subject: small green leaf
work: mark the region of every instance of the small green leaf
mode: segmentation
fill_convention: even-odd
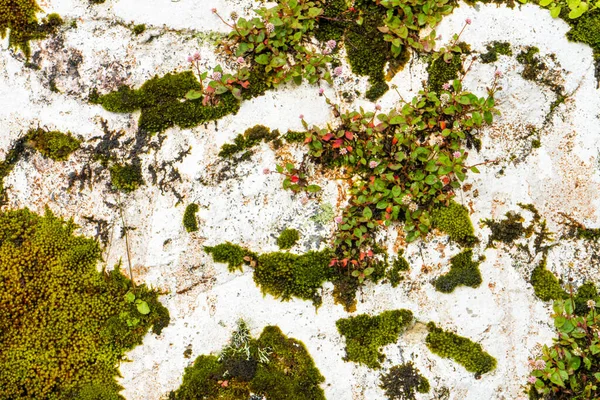
[[[145,315],[149,314],[151,310],[146,302],[142,300],[137,300],[136,303],[136,307],[138,311],[139,312],[144,315]]]
[[[313,193],[317,192],[321,190],[321,187],[313,184],[314,185],[308,185],[306,188],[307,191]]]
[[[135,299],[135,294],[133,292],[129,291],[124,296],[125,300],[130,303],[133,303]]]
[[[203,95],[204,94],[200,91],[193,89],[191,89],[186,93],[185,98],[189,100],[195,100],[201,98]]]
[[[373,215],[372,212],[372,211],[369,207],[365,207],[362,214],[364,218],[371,219]]]

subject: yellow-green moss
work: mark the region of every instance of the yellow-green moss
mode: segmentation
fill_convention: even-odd
[[[261,398],[265,397],[271,400],[325,400],[324,393],[319,386],[324,380],[303,343],[299,341],[285,336],[277,326],[266,326],[257,340],[250,337],[245,326],[234,333],[230,345],[223,350],[219,357],[202,355],[196,359],[193,366],[186,368],[180,388],[170,394],[169,400],[193,400],[212,399],[249,400],[251,393]]]
[[[219,156],[223,158],[230,159],[243,152],[243,154],[237,158],[240,160],[247,160],[253,153],[252,148],[263,142],[269,142],[275,139],[279,136],[279,132],[276,130],[272,132],[269,128],[262,125],[256,125],[255,127],[249,128],[242,134],[237,135],[232,144],[228,143],[222,145]]]
[[[426,338],[427,347],[435,354],[441,357],[452,359],[463,366],[467,371],[472,372],[479,376],[495,369],[497,363],[496,359],[484,351],[480,344],[472,342],[470,339],[458,335],[454,333],[445,331],[437,327],[432,321],[427,324],[429,332]]]
[[[404,278],[401,273],[410,270],[410,265],[406,259],[402,256],[403,252],[402,249],[395,260],[392,263],[391,267],[386,272],[386,276],[391,284],[395,289]]]
[[[187,232],[194,232],[198,230],[198,226],[197,222],[196,215],[199,209],[199,205],[192,203],[186,207],[183,218],[183,224]]]
[[[8,399],[122,399],[118,394],[120,388],[114,379],[118,374],[118,364],[125,352],[140,343],[150,327],[157,333],[169,323],[168,311],[157,301],[157,293],[144,286],[132,287],[131,282],[116,269],[108,273],[98,271],[96,267],[102,256],[97,241],[72,234],[76,228],[72,221],[66,222],[54,216],[48,209],[44,217],[24,209],[0,213],[0,349],[0,379],[2,389],[0,397]]]
[[[381,377],[381,382],[380,386],[385,392],[387,399],[392,400],[416,400],[415,392],[422,393],[427,393],[430,389],[430,385],[428,380],[420,374],[419,370],[414,366],[412,362],[408,362],[403,364],[392,367],[389,372]]]
[[[231,273],[237,270],[243,271],[243,263],[248,263],[250,260],[245,258],[253,257],[253,254],[240,246],[227,242],[214,246],[205,246],[204,249],[208,254],[210,254],[215,262],[224,263],[228,264],[228,269]]]
[[[139,35],[146,31],[146,25],[144,24],[138,24],[133,26],[132,31],[135,35]]]
[[[435,209],[432,213],[432,220],[433,226],[448,234],[450,239],[463,246],[472,246],[477,242],[477,238],[474,235],[474,229],[467,208],[453,201],[446,207],[440,207]]]
[[[22,50],[28,59],[30,55],[30,49],[29,42],[32,40],[39,40],[56,31],[57,27],[63,23],[62,19],[56,14],[51,14],[38,23],[37,14],[42,11],[35,0],[0,0],[0,37],[5,38],[9,29],[9,47],[14,47]]]
[[[486,45],[487,52],[480,55],[481,62],[485,64],[494,62],[498,60],[498,55],[512,56],[513,54],[511,46],[509,42],[494,41],[490,44]]]
[[[284,250],[289,249],[297,243],[299,239],[299,232],[295,229],[287,228],[281,232],[277,240],[277,244],[280,249]]]
[[[363,364],[371,368],[381,368],[381,363],[385,357],[380,351],[381,347],[396,342],[401,334],[413,320],[413,313],[408,310],[402,309],[386,311],[376,316],[371,316],[366,314],[362,314],[352,317],[340,319],[336,321],[336,325],[340,334],[345,337],[346,343],[345,349],[346,353],[344,360]]]
[[[144,182],[141,170],[141,166],[138,161],[137,163],[127,164],[115,164],[111,166],[109,170],[110,172],[111,182],[114,188],[123,192],[128,193],[134,191],[140,186],[144,184]]]
[[[241,104],[230,92],[225,93],[219,97],[219,102],[216,106],[202,105],[202,99],[186,100],[185,96],[191,89],[200,90],[200,83],[191,71],[186,71],[179,73],[167,74],[161,78],[157,76],[147,81],[137,90],[124,86],[113,92],[100,96],[90,96],[90,101],[100,104],[108,111],[120,113],[129,113],[141,108],[141,114],[139,122],[139,129],[150,134],[160,132],[175,125],[184,128],[190,128],[206,122],[219,119],[228,114],[236,114]]]
[[[466,286],[474,288],[478,287],[482,282],[482,277],[479,268],[480,262],[472,260],[472,250],[469,249],[462,252],[451,258],[451,267],[448,273],[439,277],[435,282],[436,291],[437,290],[444,293],[452,293],[457,286]]]
[[[70,133],[66,134],[58,131],[46,131],[40,128],[30,130],[28,134],[28,138],[34,148],[44,156],[52,159],[56,161],[63,161],[68,159],[69,155],[80,147],[81,141],[73,137]]]
[[[535,295],[539,298],[544,301],[557,300],[566,298],[568,295],[562,288],[558,280],[552,272],[546,269],[546,260],[545,257],[535,269],[531,273],[530,281],[534,289]]]

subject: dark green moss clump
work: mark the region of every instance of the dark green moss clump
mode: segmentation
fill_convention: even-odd
[[[58,131],[46,131],[40,128],[29,130],[28,137],[33,147],[43,155],[56,161],[64,161],[68,159],[69,155],[80,147],[81,141],[75,138],[70,134],[65,134]]]
[[[467,371],[472,372],[479,376],[495,369],[497,362],[495,358],[491,356],[483,350],[480,344],[472,342],[470,339],[460,336],[454,333],[445,331],[437,327],[432,321],[427,324],[429,332],[426,338],[426,344],[431,351],[441,357],[452,359],[463,366]]]
[[[474,230],[467,208],[453,201],[446,207],[440,207],[434,210],[432,214],[432,220],[433,226],[448,234],[451,240],[463,246],[471,246],[477,242],[477,239],[474,235]]]
[[[132,28],[132,32],[136,35],[139,35],[146,31],[146,25],[144,24],[137,24]]]
[[[248,129],[242,134],[237,135],[232,144],[227,143],[222,146],[219,155],[221,158],[231,159],[241,153],[243,153],[237,158],[240,160],[247,160],[253,153],[252,148],[264,141],[266,143],[276,139],[280,133],[276,130],[272,132],[270,129],[262,125],[257,125]]]
[[[390,282],[390,283],[395,289],[404,278],[401,273],[410,270],[410,265],[406,259],[402,256],[403,252],[400,252],[397,257],[393,262],[390,268],[386,272],[386,276]]]
[[[111,182],[114,188],[123,192],[128,193],[134,191],[140,186],[144,184],[140,163],[133,163],[131,164],[115,164],[110,167]]]
[[[30,49],[29,42],[32,40],[39,40],[44,38],[50,34],[54,33],[63,22],[59,15],[55,14],[50,14],[40,22],[37,20],[37,14],[42,11],[35,0],[0,0],[0,38],[5,38],[9,29],[9,47],[13,47],[22,50],[28,59],[30,55]]]
[[[192,203],[186,207],[183,218],[183,224],[187,232],[194,232],[198,230],[198,226],[197,222],[196,215],[199,209],[198,204]]]
[[[262,254],[258,257],[254,272],[254,280],[264,294],[269,294],[284,301],[295,297],[311,301],[318,307],[322,301],[319,292],[321,286],[331,277],[331,269],[329,265],[331,258],[331,253],[327,250],[319,252],[311,251],[302,255],[298,255],[285,252],[278,252]]]
[[[427,393],[430,389],[430,385],[428,380],[420,374],[419,370],[415,367],[411,361],[406,363],[392,367],[389,372],[381,377],[381,383],[380,387],[385,390],[386,397],[390,400],[416,400],[415,392],[422,393]]]
[[[469,249],[462,252],[452,258],[450,271],[446,274],[439,277],[435,282],[436,291],[437,290],[444,293],[451,293],[457,286],[466,286],[476,288],[482,283],[482,277],[479,268],[480,262],[472,260],[472,250]]]
[[[205,246],[204,249],[208,254],[210,254],[215,262],[224,263],[228,264],[228,269],[231,273],[238,269],[242,271],[244,263],[248,263],[248,260],[253,254],[240,246],[227,242],[214,246]]]
[[[299,232],[295,229],[291,229],[289,228],[282,231],[279,236],[277,240],[277,244],[281,250],[289,249],[297,243],[299,239]]]
[[[209,121],[216,120],[226,115],[236,113],[240,106],[239,101],[229,92],[220,95],[218,105],[202,105],[202,99],[190,100],[185,99],[186,94],[191,90],[201,90],[200,83],[191,71],[186,71],[181,73],[167,74],[162,77],[155,77],[145,82],[140,89],[135,90],[125,86],[114,92],[96,97],[91,97],[93,101],[101,105],[108,111],[120,113],[129,113],[141,108],[141,114],[139,122],[139,129],[150,134],[160,132],[175,125],[184,128],[190,128]]]
[[[546,268],[546,259],[544,258],[536,268],[532,272],[530,281],[534,289],[535,295],[539,298],[544,301],[557,300],[567,298],[568,294],[563,290],[558,280],[553,273]]]
[[[592,282],[587,282],[582,285],[578,288],[577,292],[573,299],[575,306],[574,310],[576,315],[584,316],[588,314],[590,309],[587,303],[590,300],[594,300],[598,304],[600,304],[600,300],[598,297],[598,291],[596,286]]]
[[[497,221],[490,219],[486,219],[482,221],[487,227],[489,227],[492,233],[489,239],[488,246],[493,247],[495,241],[499,241],[506,244],[509,244],[520,238],[526,234],[526,229],[523,224],[524,220],[520,214],[512,212],[506,212],[505,219]]]
[[[600,9],[594,9],[585,13],[580,17],[576,19],[563,18],[572,28],[567,34],[567,36],[570,40],[587,44],[593,49],[596,67],[596,76],[597,80],[600,80]]]
[[[363,364],[371,368],[381,368],[381,363],[385,357],[380,351],[380,347],[396,342],[400,334],[406,329],[413,319],[413,313],[408,310],[403,309],[387,311],[375,316],[371,316],[366,314],[362,314],[352,317],[339,319],[336,323],[339,333],[345,337],[346,341],[346,354],[344,360]]]
[[[220,357],[201,355],[195,361],[193,366],[186,368],[181,387],[169,395],[169,400],[190,400],[213,399],[247,400],[253,394],[261,398],[265,397],[271,400],[325,400],[324,393],[319,386],[324,380],[303,343],[285,336],[277,326],[266,326],[258,340],[251,338],[245,324],[241,323],[238,331],[234,333],[230,345],[222,351]]]
[[[152,325],[154,333],[159,333],[169,322],[169,313],[158,301],[156,292],[143,285],[134,286],[117,268],[108,273],[97,271],[97,264],[101,259],[101,249],[96,241],[72,234],[76,228],[72,221],[64,221],[54,216],[48,209],[43,217],[25,209],[0,213],[0,353],[0,378],[3,399],[122,399],[115,378],[118,374],[118,364],[126,352],[142,342],[144,336]]]
[[[442,86],[447,82],[452,81],[458,78],[459,74],[463,72],[461,54],[454,54],[452,60],[449,62],[444,61],[442,57],[438,58],[430,63],[427,68],[428,76],[428,86],[430,90],[438,93],[442,91]]]
[[[525,50],[518,54],[516,60],[525,66],[522,73],[523,78],[528,80],[535,81],[540,81],[540,75],[543,71],[548,70],[546,64],[542,62],[538,56],[539,50],[537,47],[527,47]]]
[[[494,41],[490,44],[486,45],[487,52],[480,55],[481,62],[486,64],[494,62],[498,60],[498,55],[512,56],[513,54],[511,46],[509,42]]]

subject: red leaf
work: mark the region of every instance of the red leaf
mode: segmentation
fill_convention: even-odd
[[[207,93],[214,93],[215,91],[215,89],[213,87],[209,86],[207,86],[205,90],[206,90]]]
[[[373,251],[372,250],[368,250],[367,254],[368,254],[369,257],[372,257],[373,255]]]
[[[447,125],[446,121],[440,121],[440,127],[442,130],[446,129],[446,123]]]
[[[306,137],[304,141],[305,144],[310,143],[312,141],[312,137],[310,136],[308,137]]]
[[[234,79],[228,79],[227,82],[227,84],[231,84],[236,82],[236,80]]]
[[[354,265],[358,265],[358,261],[356,260],[351,260],[351,263]]]
[[[343,140],[341,139],[337,139],[333,142],[332,146],[333,148],[337,148],[341,147],[341,146],[343,142]]]
[[[352,152],[353,148],[352,146],[347,146],[346,148],[348,152]]]
[[[337,264],[338,260],[334,258],[334,259],[331,260],[329,266],[331,267]]]
[[[297,175],[293,175],[290,179],[292,183],[297,183],[299,181],[299,177]]]
[[[398,142],[398,138],[394,137],[392,141],[393,146],[394,145]]]
[[[365,255],[361,250],[359,258],[360,261],[364,260],[365,256]]]
[[[325,134],[322,138],[322,140],[327,141],[329,141],[333,136],[333,134],[329,133]]]
[[[341,261],[344,267],[346,267],[348,262],[348,259],[346,258],[344,259],[341,260]]]
[[[348,140],[352,140],[353,138],[353,133],[349,131],[347,131],[345,132],[345,136]]]
[[[250,86],[250,82],[248,81],[242,81],[244,82],[240,82],[240,85],[244,88],[246,89],[247,88]]]

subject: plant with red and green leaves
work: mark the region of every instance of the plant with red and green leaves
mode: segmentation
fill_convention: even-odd
[[[423,90],[414,98],[387,113],[367,112],[363,110],[342,113],[334,106],[338,124],[311,128],[303,121],[307,129],[305,142],[309,148],[309,155],[313,161],[329,168],[343,168],[348,177],[350,197],[333,239],[336,253],[332,265],[362,280],[368,276],[378,261],[372,256],[379,250],[374,235],[379,228],[397,222],[403,223],[407,241],[411,242],[426,235],[432,227],[431,213],[435,208],[448,206],[469,170],[479,172],[475,166],[468,167],[464,162],[468,154],[464,146],[474,139],[478,129],[493,122],[493,117],[496,113],[494,95],[499,89],[497,74],[485,98],[463,90],[461,80],[455,80],[439,93]]]
[[[286,163],[284,166],[278,165],[276,167],[277,172],[285,176],[283,183],[283,188],[291,190],[296,193],[299,192],[309,192],[313,193],[321,190],[320,186],[312,184],[308,184],[307,177],[302,168],[297,168],[291,163]]]

